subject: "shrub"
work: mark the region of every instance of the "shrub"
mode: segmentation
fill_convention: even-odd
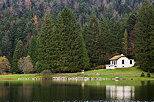
[[[47,77],[48,79],[51,74],[51,71],[49,70],[45,70],[41,72],[42,77],[47,79]]]
[[[73,68],[63,67],[62,68],[58,68],[54,70],[56,73],[69,73],[77,72],[81,71],[77,68]]]
[[[95,68],[97,69],[105,69],[105,65],[100,65]]]
[[[43,75],[51,74],[51,71],[49,70],[45,70],[40,73]]]
[[[148,71],[147,76],[147,77],[151,77],[151,75]]]
[[[141,76],[141,77],[145,77],[145,75],[142,71]]]

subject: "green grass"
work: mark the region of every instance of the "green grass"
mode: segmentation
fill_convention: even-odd
[[[133,68],[128,68],[112,69],[103,69],[97,70],[85,71],[85,72],[83,75],[81,72],[75,73],[68,73],[54,74],[50,76],[53,77],[85,77],[100,78],[113,78],[117,77],[122,78],[128,80],[132,80],[130,79],[137,80],[154,80],[154,73],[151,73],[151,78],[145,77],[140,77],[142,72],[146,73],[144,74],[147,75],[147,72],[141,71],[143,70],[136,68],[138,67],[131,67]],[[0,75],[0,80],[17,80],[19,78],[41,78],[41,76],[37,74],[12,74],[14,75],[10,74],[8,75]]]
[[[142,72],[144,72],[146,77],[147,73],[148,72],[141,71],[143,70],[136,68],[138,67],[133,67],[131,68],[127,68],[111,69],[103,69],[97,70],[87,71],[83,74],[79,73],[73,73],[57,74],[52,76],[56,77],[60,76],[59,77],[65,76],[66,77],[86,77],[101,78],[114,78],[116,77],[128,79],[143,80],[154,80],[154,73],[151,73],[151,78],[145,77],[140,77]]]
[[[19,78],[37,78],[41,77],[36,74],[10,74],[8,75],[0,75],[1,80],[3,78],[9,79],[10,78],[14,79]]]

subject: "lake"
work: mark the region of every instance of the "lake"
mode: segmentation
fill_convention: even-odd
[[[91,102],[96,101],[94,102],[113,101],[154,101],[154,81],[53,81],[46,80],[42,81],[0,81],[0,102],[54,102],[59,101],[68,102],[74,101],[77,102],[81,102],[85,101],[87,102]]]

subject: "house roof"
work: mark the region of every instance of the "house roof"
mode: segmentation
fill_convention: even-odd
[[[117,60],[122,57],[125,57],[125,55],[121,54],[122,55],[118,55],[114,56],[110,59],[108,60]]]

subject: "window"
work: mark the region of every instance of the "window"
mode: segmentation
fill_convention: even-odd
[[[130,64],[132,64],[132,60],[130,60]]]
[[[122,60],[122,64],[124,64],[124,60]]]

